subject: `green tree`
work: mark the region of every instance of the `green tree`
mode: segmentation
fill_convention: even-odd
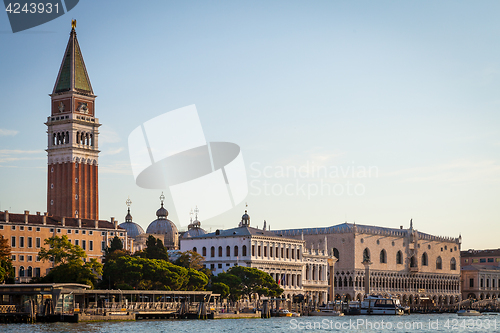
[[[115,235],[111,242],[110,246],[106,248],[106,254],[108,254],[118,250],[123,250],[123,245],[122,241],[119,237]]]
[[[234,300],[239,299],[242,295],[246,295],[250,298],[255,294],[262,296],[277,296],[282,295],[283,291],[270,275],[258,269],[240,266],[234,266],[225,273],[221,273],[212,279],[212,282],[218,282],[226,284],[230,290],[230,298]]]
[[[224,299],[228,297],[230,293],[230,289],[229,286],[221,282],[213,282],[209,289],[215,293],[220,295],[221,298]]]
[[[3,237],[3,235],[0,235],[0,283],[14,283],[15,272],[14,268],[12,264],[11,255],[11,248],[9,244],[8,245],[8,240]]]
[[[144,254],[146,258],[151,259],[159,259],[163,260],[168,261],[168,255],[167,248],[164,246],[162,241],[151,235],[147,239],[146,243],[146,247],[144,250]]]
[[[199,271],[203,269],[203,265],[204,257],[199,254],[198,253],[191,250],[187,250],[189,251],[181,252],[181,253],[179,257],[174,263],[174,264],[187,268],[191,268]]]
[[[53,261],[55,266],[46,276],[32,280],[33,282],[50,283],[67,283],[69,282],[87,284],[93,288],[97,283],[97,276],[102,274],[102,264],[93,258],[86,262],[83,260],[87,258],[87,253],[80,247],[71,243],[65,234],[62,237],[56,236],[49,238],[44,241],[45,245],[49,245],[49,250],[42,248],[39,252],[39,258],[45,261],[49,260]]]

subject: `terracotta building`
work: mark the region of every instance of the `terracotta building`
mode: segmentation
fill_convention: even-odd
[[[479,300],[488,299],[500,299],[500,249],[475,250],[470,249],[466,251],[461,251],[461,263],[462,295],[463,299],[471,298]]]

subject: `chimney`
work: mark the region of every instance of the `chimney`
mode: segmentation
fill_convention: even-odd
[[[38,216],[40,216],[40,212],[37,211],[36,214]]]
[[[403,229],[403,226],[400,226],[400,229]]]
[[[98,229],[98,220],[96,220],[94,221],[95,225],[95,229]]]
[[[30,211],[26,210],[24,212],[24,220],[25,224],[28,224],[28,220],[29,212]]]
[[[48,213],[46,212],[44,212],[43,219],[43,225],[46,225],[47,223],[46,216],[47,218]]]
[[[118,227],[118,222],[117,220],[116,222],[114,217],[111,217],[111,223],[113,224],[115,231]]]
[[[63,227],[65,226],[65,217],[62,217],[62,218],[61,222]]]
[[[82,222],[81,218],[78,218],[78,227],[81,228],[82,226]]]
[[[5,222],[8,223],[9,221],[9,211],[7,210],[5,210]]]

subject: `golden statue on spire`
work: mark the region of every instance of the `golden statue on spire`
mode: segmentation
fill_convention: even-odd
[[[71,22],[72,29],[74,30],[76,27],[76,23],[77,23],[76,19],[73,19]]]

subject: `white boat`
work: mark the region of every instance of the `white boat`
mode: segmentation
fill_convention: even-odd
[[[402,306],[398,298],[395,298],[390,295],[386,297],[381,295],[367,295],[361,303],[360,308],[360,315],[403,315],[405,311],[405,307]]]
[[[457,313],[458,316],[481,316],[483,315],[479,312],[478,311],[469,309],[470,310],[459,310]]]
[[[308,314],[311,316],[344,316],[344,313],[341,312],[333,309],[323,309],[321,310],[313,311]]]

